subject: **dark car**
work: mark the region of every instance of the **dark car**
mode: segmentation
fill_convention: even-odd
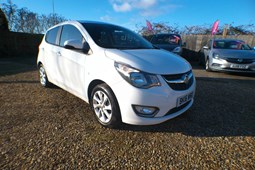
[[[153,36],[151,40],[151,43],[155,46],[177,54],[180,55],[182,54],[182,40],[180,35],[178,34],[157,34]]]

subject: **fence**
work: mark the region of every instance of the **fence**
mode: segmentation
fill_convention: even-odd
[[[20,33],[16,32],[2,31],[0,29],[0,58],[3,57],[16,56],[20,57],[29,56],[36,56],[38,52],[38,47],[44,35],[40,34],[36,34]],[[186,45],[183,50],[183,57],[184,57],[189,60],[197,60],[199,56],[199,52],[211,37],[210,35],[183,35],[182,38]],[[251,35],[240,35],[238,36],[227,36],[227,38],[238,39],[244,40],[247,43],[252,47],[254,47],[255,45],[255,36]],[[222,36],[217,35],[216,38],[221,38]],[[144,38],[150,39],[150,37],[146,37]]]
[[[210,38],[213,38],[209,35],[183,35],[182,38],[183,42],[186,42],[186,47],[184,48],[197,52],[199,52],[203,46],[207,43]],[[254,47],[255,45],[255,36],[251,35],[239,35],[237,36],[228,36],[225,38],[238,39],[243,40],[247,43],[252,47]],[[218,35],[217,34],[216,38],[222,38],[222,36]]]
[[[3,57],[19,57],[36,56],[38,53],[38,47],[43,37],[43,35],[41,34],[33,34],[23,33],[4,31],[0,31],[0,58]]]

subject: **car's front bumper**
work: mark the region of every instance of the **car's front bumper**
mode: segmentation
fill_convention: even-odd
[[[234,72],[242,72],[251,73],[255,73],[255,62],[249,63],[245,63],[239,62],[241,63],[236,63],[230,62],[224,59],[218,59],[212,58],[210,65],[210,68],[215,71],[219,71]]]
[[[193,83],[188,89],[184,90],[172,90],[161,76],[160,78],[161,86],[154,87],[147,89],[142,89],[136,88],[132,86],[125,81],[120,82],[113,87],[112,87],[118,101],[120,107],[122,122],[129,124],[138,125],[149,125],[158,124],[173,118],[185,112],[192,106],[193,102],[193,98],[195,94],[195,90],[196,84],[194,76],[193,78]],[[149,106],[158,108],[159,110],[155,116],[151,117],[146,117],[138,115],[134,110],[132,106],[134,105],[145,106]],[[193,95],[191,100],[183,105],[177,107],[177,100],[181,97],[192,93]]]

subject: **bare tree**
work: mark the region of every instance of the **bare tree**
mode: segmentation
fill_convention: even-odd
[[[13,4],[11,0],[7,0],[7,3],[3,3],[2,5],[2,9],[4,12],[6,16],[9,23],[9,27],[12,31],[13,27],[15,20],[15,16],[16,18],[15,14],[17,9],[17,5]]]
[[[8,31],[9,30],[8,26],[8,22],[4,13],[1,9],[0,7],[0,30],[7,30]]]
[[[234,35],[255,35],[255,25],[253,24],[250,24],[246,25],[240,25],[236,26],[230,25],[228,32],[229,34]]]
[[[30,11],[26,8],[20,8],[22,9],[18,9],[16,13],[16,21],[13,30],[19,32],[37,33],[41,33],[38,30],[38,29],[40,26],[39,20],[38,19],[38,15],[35,13]]]
[[[7,19],[9,20],[9,24],[10,30],[18,32],[37,33],[43,33],[50,27],[66,20],[64,17],[57,15],[59,14],[39,15],[31,11],[26,8],[22,8],[20,9],[14,4],[13,4],[11,0],[8,0],[8,4],[3,3],[3,10],[6,15],[7,15]]]
[[[182,34],[188,34],[186,35],[195,34],[193,35],[197,34],[195,35],[199,34],[202,35],[200,34],[204,35],[211,34],[211,30],[210,26],[203,25],[201,26],[185,26],[184,31],[183,29]]]
[[[15,24],[15,28],[12,30],[19,32],[25,32],[25,28],[27,15],[28,11],[26,8],[22,8],[17,10],[16,19],[17,19]]]
[[[148,30],[149,29],[145,26],[142,26],[139,30],[138,28],[138,33],[144,36],[150,36],[154,34],[165,33],[178,33],[176,34],[180,33],[178,24],[174,24],[174,26],[171,26],[164,22],[161,22],[157,23],[152,23],[152,27],[153,29],[152,31]]]
[[[52,13],[47,16],[45,15],[41,15],[38,20],[39,20],[40,24],[40,28],[39,28],[41,33],[45,32],[46,30],[55,25],[64,21],[65,21],[67,20],[63,17],[55,13],[53,15]]]

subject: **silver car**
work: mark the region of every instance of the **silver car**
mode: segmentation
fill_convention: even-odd
[[[243,41],[242,40],[226,39],[213,39],[209,41],[208,41],[207,45],[203,47],[203,52],[202,59],[204,62],[206,71],[217,71],[238,72],[246,72],[255,73],[255,51],[253,47],[253,49],[247,44]]]

